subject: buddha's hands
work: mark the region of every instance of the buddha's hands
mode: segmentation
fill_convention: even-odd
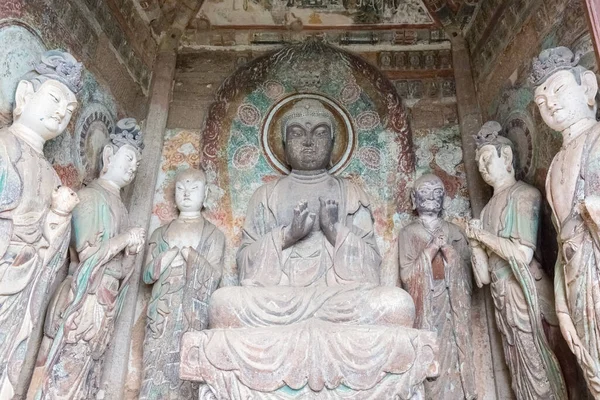
[[[480,246],[480,233],[482,229],[482,223],[480,219],[470,219],[467,224],[465,231],[466,235],[469,240],[469,244],[473,247]]]
[[[303,200],[299,202],[297,206],[294,209],[294,213],[292,221],[290,225],[284,227],[284,231],[283,248],[285,249],[291,246],[307,235],[311,231],[315,221],[316,215],[308,210],[308,202]]]
[[[339,221],[338,213],[339,211],[339,205],[337,201],[333,200],[324,200],[321,198],[319,198],[320,204],[319,219],[320,227],[322,231],[330,243],[335,247],[335,242],[337,234],[337,225]]]

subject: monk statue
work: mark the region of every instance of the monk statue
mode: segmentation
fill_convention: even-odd
[[[544,399],[567,400],[567,394],[559,363],[550,347],[543,325],[554,326],[558,324],[554,310],[554,302],[551,283],[534,256],[537,241],[541,195],[537,189],[515,178],[516,160],[514,154],[512,142],[499,134],[503,128],[498,122],[490,121],[483,125],[476,138],[477,148],[476,157],[483,180],[493,187],[493,196],[482,211],[480,220],[472,219],[466,232],[471,244],[474,275],[478,288],[490,283],[497,326],[501,334],[505,358],[511,375],[513,391],[518,399],[540,400]]]
[[[598,237],[600,218],[600,123],[596,121],[598,83],[594,73],[579,65],[578,60],[568,48],[558,47],[545,50],[534,60],[531,80],[535,88],[534,98],[543,119],[550,128],[562,134],[563,145],[552,161],[546,180],[546,191],[549,203],[553,211],[553,219],[558,235],[559,249],[555,272],[555,292],[556,310],[562,333],[569,347],[576,357],[583,371],[590,391],[596,399],[600,397],[600,241]]]
[[[133,181],[141,158],[142,142],[141,132],[134,119],[128,118],[118,122],[114,134],[110,134],[110,142],[103,148],[102,159],[103,164],[100,177],[78,192],[81,202],[74,208],[72,221],[73,233],[72,244],[73,250],[71,264],[76,266],[55,296],[48,314],[45,329],[48,352],[39,351],[34,383],[28,393],[35,393],[35,399],[51,399],[80,400],[102,398],[101,381],[104,353],[112,338],[114,327],[134,266],[135,256],[143,249],[145,242],[145,229],[132,226],[119,191]]]
[[[379,286],[381,258],[375,241],[370,202],[365,192],[348,180],[328,174],[335,135],[334,115],[319,100],[305,99],[299,101],[281,117],[286,159],[291,168],[291,174],[258,188],[250,200],[237,259],[241,287],[223,287],[214,293],[209,306],[209,330],[185,335],[183,340],[181,374],[182,378],[207,383],[201,389],[201,398],[257,399],[278,399],[283,395],[343,398],[359,390],[364,392],[365,399],[393,398],[401,393],[401,399],[421,394],[423,381],[437,373],[435,334],[412,329],[415,312],[413,300],[400,288]]]
[[[177,174],[175,181],[175,201],[180,213],[177,219],[155,230],[149,241],[148,259],[143,274],[143,279],[146,284],[153,284],[152,293],[147,312],[147,321],[143,362],[144,367],[140,399],[149,400],[174,400],[197,399],[199,389],[192,382],[179,380],[180,343],[182,334],[188,331],[200,331],[208,327],[208,303],[210,297],[219,284],[222,275],[225,240],[223,233],[203,217],[201,212],[206,194],[206,176],[202,170],[187,169]]]
[[[444,221],[441,217],[445,192],[444,185],[440,178],[432,174],[424,174],[415,183],[411,195],[413,206],[418,211],[418,218],[401,230],[398,236],[400,277],[403,286],[414,299],[416,310],[415,328],[432,330],[438,333],[440,370],[445,372],[436,380],[425,383],[425,399],[470,400],[476,398],[471,322],[471,306],[472,276],[469,246],[466,238],[457,225]]]
[[[65,130],[78,103],[75,95],[82,87],[81,77],[83,66],[67,53],[55,50],[43,54],[40,63],[18,83],[16,92],[13,125],[0,130],[0,399],[11,399],[25,394],[34,366],[34,362],[40,341],[44,316],[54,281],[65,261],[70,235],[71,211],[78,201],[76,194],[66,187],[57,189],[61,183],[59,177],[44,156],[43,150],[45,142],[58,136]]]

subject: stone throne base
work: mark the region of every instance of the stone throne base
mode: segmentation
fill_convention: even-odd
[[[420,399],[424,380],[438,376],[436,335],[432,332],[400,327],[348,325],[336,324],[312,319],[301,323],[280,327],[217,329],[186,333],[182,338],[180,373],[181,379],[205,383],[200,390],[200,400],[220,400],[339,399],[368,400],[397,399],[401,400]]]

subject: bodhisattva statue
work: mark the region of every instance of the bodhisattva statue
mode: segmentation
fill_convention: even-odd
[[[203,171],[195,169],[187,169],[178,174],[175,181],[175,201],[180,213],[178,218],[154,231],[149,241],[148,261],[143,274],[145,284],[153,284],[152,295],[148,307],[143,363],[144,367],[140,399],[165,400],[175,400],[196,399],[198,395],[198,386],[179,379],[180,349],[181,336],[188,331],[200,331],[208,327],[208,304],[210,297],[219,284],[222,273],[225,239],[223,233],[201,215],[206,192],[206,177]]]
[[[594,73],[578,65],[578,60],[568,48],[559,47],[543,51],[534,61],[531,80],[535,87],[535,101],[546,124],[563,135],[563,145],[552,161],[546,180],[546,193],[553,212],[553,218],[558,234],[559,251],[555,272],[555,292],[556,310],[562,333],[584,372],[588,387],[595,398],[600,399],[600,244],[599,236],[600,212],[600,126],[596,119],[598,83]]]
[[[432,174],[426,174],[418,179],[411,194],[413,205],[419,216],[416,220],[401,230],[398,238],[399,252],[400,278],[404,289],[413,297],[416,309],[415,328],[435,331],[438,335],[440,371],[445,371],[437,380],[425,383],[425,399],[462,400],[476,398],[472,341],[471,316],[472,275],[469,246],[466,238],[457,225],[444,221],[441,217],[445,192],[444,185],[440,178]]]
[[[241,287],[226,287],[216,290],[209,305],[209,330],[186,334],[182,341],[182,378],[208,383],[201,390],[201,399],[217,398],[238,399],[276,399],[288,396],[319,398],[343,398],[361,389],[361,399],[408,398],[420,391],[425,378],[436,375],[435,350],[435,333],[413,330],[414,304],[409,295],[400,288],[379,286],[380,256],[375,241],[370,202],[363,190],[351,182],[328,174],[334,139],[334,117],[319,100],[304,100],[298,102],[281,117],[286,158],[292,171],[289,175],[258,188],[250,200],[237,259]]]
[[[131,226],[127,211],[122,201],[120,190],[133,181],[141,158],[142,142],[141,132],[134,119],[129,118],[118,121],[115,133],[110,135],[110,143],[104,147],[102,156],[103,166],[100,177],[78,193],[81,202],[73,211],[72,223],[73,231],[72,245],[78,257],[78,265],[56,294],[46,322],[45,332],[51,339],[48,355],[38,359],[38,364],[42,363],[40,385],[35,395],[36,399],[54,399],[87,400],[96,398],[100,388],[104,353],[112,338],[114,327],[134,266],[135,256],[143,249],[145,242],[145,229]]]
[[[77,196],[67,188],[57,189],[61,180],[43,154],[44,142],[60,135],[66,128],[77,105],[76,93],[81,89],[82,66],[70,54],[54,50],[44,53],[40,64],[19,82],[15,95],[14,122],[10,127],[0,130],[0,399],[10,399],[19,394],[24,394],[33,370],[35,356],[39,345],[42,323],[50,295],[49,290],[65,259],[70,237],[70,214],[77,201]]]
[[[497,325],[501,333],[505,357],[511,376],[513,391],[518,399],[531,400],[553,399],[558,400],[568,399],[559,364],[548,343],[544,330],[543,319],[550,326],[557,324],[551,283],[534,257],[537,240],[541,195],[537,189],[515,178],[515,164],[513,146],[509,139],[499,136],[502,126],[493,120],[483,125],[476,138],[479,170],[485,182],[492,186],[494,194],[482,211],[480,220],[472,219],[469,223],[467,235],[470,240],[475,281],[479,287],[490,283]]]

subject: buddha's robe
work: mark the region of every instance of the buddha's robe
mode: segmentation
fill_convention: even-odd
[[[325,172],[317,175],[298,175],[294,173],[259,188],[250,199],[237,262],[242,287],[225,287],[216,291],[211,301],[209,319],[211,328],[283,326],[313,318],[339,323],[413,326],[414,307],[407,293],[397,288],[379,287],[379,270],[381,259],[375,241],[369,200],[362,190],[347,180],[334,177]],[[291,223],[295,205],[302,200],[307,200],[309,210],[317,215],[312,232],[288,249],[283,249],[284,227]],[[339,221],[335,246],[331,245],[319,227],[319,197],[339,202]]]
[[[472,283],[470,254],[466,238],[456,225],[441,220],[438,229],[447,239],[448,253],[445,258],[439,250],[432,260],[426,250],[437,237],[425,227],[419,218],[401,230],[398,238],[400,274],[402,286],[412,297],[415,302],[416,311],[415,328],[431,330],[437,332],[439,346],[438,361],[440,365],[441,376],[436,380],[424,383],[426,399],[464,400],[476,398],[471,325],[471,303]]]
[[[58,324],[58,328],[44,366],[42,387],[37,392],[35,399],[58,399],[81,400],[94,398],[99,388],[105,351],[112,338],[115,322],[120,310],[120,304],[123,300],[133,268],[134,255],[125,255],[125,251],[119,251],[111,239],[128,230],[130,224],[128,214],[117,190],[96,180],[78,193],[81,203],[73,210],[73,245],[79,256],[79,265],[69,281],[68,297],[64,311],[54,310],[53,315],[62,317]]]
[[[68,247],[70,234],[70,222],[67,218],[62,226],[54,227],[53,236],[49,238],[43,229],[50,210],[53,190],[60,185],[60,180],[48,161],[31,147],[11,133],[9,128],[0,130],[0,399],[12,398],[16,389],[23,392],[35,364],[26,360],[35,359],[40,338],[44,315],[51,295],[50,290],[57,274],[63,265]]]
[[[523,245],[532,249],[536,247],[541,196],[538,190],[520,181],[512,186],[494,195],[482,211],[481,218],[483,229],[499,237],[502,255],[488,251],[491,282],[491,293],[494,303],[497,326],[502,336],[505,358],[512,376],[512,388],[517,397],[524,400],[559,399],[566,398],[564,383],[558,362],[549,346],[542,324],[542,315],[548,323],[557,324],[551,283],[544,274],[538,280],[531,274],[530,265],[537,262],[534,258],[529,265],[525,260],[525,256],[516,245]]]
[[[222,273],[225,239],[224,235],[211,223],[202,218],[188,220],[178,219],[155,230],[149,241],[149,258],[143,273],[143,279],[146,284],[153,284],[152,293],[148,306],[143,363],[144,367],[140,399],[171,400],[195,399],[198,395],[198,387],[191,382],[179,380],[180,346],[181,336],[187,331],[200,331],[208,327],[208,304],[211,295],[219,284]],[[191,247],[196,251],[191,251],[186,263],[180,251],[187,246]]]
[[[598,235],[599,228],[595,223],[582,217],[580,204],[588,196],[600,196],[600,124],[596,124],[588,133],[584,134],[565,149],[561,149],[552,162],[546,183],[546,190],[549,202],[553,210],[553,219],[558,232],[559,252],[555,269],[555,285],[557,311],[566,313],[571,317],[576,333],[585,348],[577,350],[586,354],[578,360],[583,371],[590,390],[595,397],[600,397],[600,241]],[[553,192],[558,191],[566,198],[571,198],[570,211],[566,213],[562,210],[562,214],[567,216],[561,221],[557,208],[561,206],[554,198]],[[579,163],[572,165],[563,165],[558,161],[564,153],[567,158],[571,152],[580,152]],[[555,187],[550,186],[552,181],[562,174],[568,175],[566,184]]]

